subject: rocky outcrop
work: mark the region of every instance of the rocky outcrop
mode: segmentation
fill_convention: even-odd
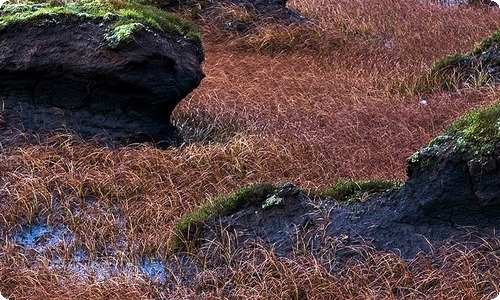
[[[428,253],[447,242],[472,243],[495,237],[500,227],[500,129],[500,104],[471,114],[453,125],[443,134],[408,159],[408,181],[399,189],[391,189],[384,193],[377,193],[349,188],[335,194],[344,196],[355,191],[354,196],[331,198],[320,195],[309,194],[291,185],[286,185],[272,192],[266,191],[260,195],[260,201],[247,201],[243,209],[224,215],[214,216],[202,225],[202,240],[214,241],[222,237],[234,236],[239,245],[264,241],[279,255],[292,256],[298,251],[305,249],[320,256],[327,253],[341,265],[356,252],[346,251],[351,247],[371,245],[379,250],[395,252],[406,258],[410,258],[421,252]],[[337,245],[348,245],[337,249]],[[354,184],[360,188],[364,184]]]
[[[499,5],[497,2],[490,0],[470,0],[465,3],[472,6],[483,7],[499,7]]]
[[[445,223],[456,226],[469,226],[492,227],[498,226],[500,219],[500,147],[496,147],[491,155],[484,156],[474,155],[459,150],[456,139],[451,138],[430,147],[425,147],[409,160],[408,169],[409,178],[405,185],[398,194],[399,202],[411,204],[400,209],[401,216],[400,221],[413,224],[425,222],[432,223]]]
[[[5,112],[4,116],[8,125],[41,132],[62,127],[69,129],[85,137],[99,135],[117,139],[142,138],[147,137],[155,141],[172,141],[177,139],[175,130],[170,123],[170,115],[177,104],[189,93],[198,86],[204,76],[200,65],[203,60],[203,53],[200,41],[153,29],[143,26],[134,32],[131,39],[125,43],[111,47],[105,39],[108,21],[92,18],[83,18],[62,15],[6,26],[0,30],[0,96]]]

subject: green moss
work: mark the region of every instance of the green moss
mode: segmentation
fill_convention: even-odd
[[[140,23],[125,23],[125,24],[114,26],[112,29],[105,33],[104,38],[110,48],[116,48],[123,43],[129,42],[132,38],[135,31],[139,28],[144,27],[144,25]]]
[[[167,31],[177,33],[181,33],[187,37],[193,39],[200,39],[200,35],[194,24],[178,17],[173,14],[149,5],[132,4],[127,7],[119,10],[119,15],[128,20],[139,22],[143,22],[150,27]]]
[[[454,149],[460,152],[481,158],[485,158],[493,154],[500,141],[500,101],[490,106],[473,111],[460,118],[452,124],[447,127],[443,133],[432,140],[429,144],[413,154],[407,159],[407,163],[414,165],[419,163],[421,167],[427,167],[430,162],[422,157],[429,157],[429,153],[433,153],[445,143],[454,140]]]
[[[36,19],[40,19],[63,15],[74,16],[79,18],[96,19],[101,19],[105,21],[109,21],[108,27],[104,38],[112,48],[118,47],[122,43],[130,41],[134,32],[143,28],[150,28],[184,36],[189,39],[200,40],[200,35],[196,28],[192,23],[182,19],[171,13],[162,10],[153,6],[138,3],[131,0],[119,1],[91,0],[83,0],[75,2],[67,2],[63,3],[55,2],[35,3],[28,1],[21,3],[3,5],[0,11],[0,28],[15,24],[28,22]]]
[[[71,14],[71,11],[64,7],[51,7],[47,4],[38,4],[28,3],[26,4],[8,4],[4,5],[2,9],[0,9],[0,28],[13,24],[32,20],[37,18],[54,16],[67,14]]]
[[[366,181],[358,181],[351,179],[341,179],[329,188],[323,191],[314,192],[321,197],[329,197],[339,201],[365,201],[367,196],[373,193],[380,192],[384,192],[393,188],[399,188],[402,183],[398,180],[384,180],[378,179]]]
[[[175,228],[176,234],[172,244],[173,251],[188,250],[191,244],[197,240],[201,234],[201,228],[204,222],[213,217],[228,215],[250,204],[254,204],[263,201],[276,190],[276,186],[268,183],[262,183],[249,185],[227,196],[222,197],[207,205],[198,208],[181,219]]]
[[[476,110],[464,116],[449,126],[444,134],[452,136],[456,139],[457,143],[456,145],[457,149],[475,155],[489,155],[493,153],[496,145],[500,140],[500,101],[490,106]]]

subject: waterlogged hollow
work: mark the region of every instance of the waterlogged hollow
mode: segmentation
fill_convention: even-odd
[[[122,264],[118,263],[115,257],[102,257],[92,258],[83,250],[75,246],[75,238],[71,231],[66,227],[61,226],[53,227],[43,222],[24,226],[13,235],[13,241],[18,245],[24,248],[27,252],[34,251],[40,256],[48,257],[50,266],[56,269],[68,269],[84,277],[89,273],[102,280],[117,274],[124,274],[131,277],[136,275],[155,282],[165,284],[167,276],[167,271],[164,260],[153,257],[137,258],[133,263],[129,262]],[[60,247],[65,247],[66,253],[54,250]]]

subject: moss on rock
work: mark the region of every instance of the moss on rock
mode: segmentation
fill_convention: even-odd
[[[10,4],[6,4],[0,8],[0,29],[16,24],[24,23],[36,20],[50,20],[59,16],[70,16],[78,18],[102,20],[106,22],[107,28],[107,32],[104,37],[105,40],[111,48],[115,48],[122,44],[131,40],[133,33],[141,29],[151,29],[158,30],[182,36],[189,39],[200,40],[200,35],[194,24],[177,16],[172,13],[162,10],[156,7],[131,0],[118,1],[94,0],[82,0],[80,1],[58,2],[54,1],[36,2],[27,1]]]
[[[445,134],[454,137],[457,143],[456,147],[458,150],[467,152],[474,155],[491,155],[495,149],[495,147],[500,140],[500,102],[499,102],[487,107],[473,111],[467,114],[449,126],[446,130]]]
[[[175,228],[176,235],[172,244],[172,248],[174,251],[187,250],[189,244],[196,240],[199,235],[204,222],[213,217],[218,216],[228,215],[246,206],[246,205],[258,203],[265,200],[267,196],[276,191],[277,187],[274,185],[266,183],[259,183],[246,186],[239,190],[231,194],[219,198],[212,203],[202,206],[183,217],[177,224]]]
[[[418,165],[422,168],[427,167],[429,163],[429,159],[441,152],[446,152],[451,149],[460,153],[467,155],[469,159],[480,159],[491,157],[494,153],[500,142],[500,101],[495,104],[475,110],[463,116],[447,127],[442,134],[433,139],[429,144],[413,154],[407,159],[407,163],[411,165]]]
[[[351,179],[341,179],[329,188],[323,191],[318,191],[314,192],[321,197],[329,197],[339,201],[359,201],[364,202],[368,196],[374,193],[387,191],[394,188],[398,188],[403,184],[397,180],[387,180],[377,179],[365,181],[358,181]]]

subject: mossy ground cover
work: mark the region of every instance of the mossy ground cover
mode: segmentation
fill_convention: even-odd
[[[500,101],[493,104],[473,111],[466,114],[451,124],[439,135],[430,141],[428,145],[422,148],[407,158],[407,162],[411,164],[418,164],[422,167],[427,167],[431,163],[427,160],[422,158],[424,153],[431,153],[443,147],[443,143],[449,143],[454,140],[454,149],[459,152],[478,159],[489,157],[493,154],[500,141]]]
[[[492,154],[496,146],[500,140],[500,101],[490,106],[468,113],[452,124],[446,129],[445,134],[446,135],[456,138],[457,142],[457,146],[459,150],[467,152],[474,155],[488,155]]]
[[[151,5],[132,0],[116,1],[94,0],[84,0],[80,1],[69,1],[65,2],[51,1],[40,2],[22,1],[3,5],[0,9],[0,29],[13,24],[23,23],[39,19],[49,19],[59,16],[72,16],[77,18],[94,19],[102,20],[108,24],[107,31],[104,38],[110,47],[114,48],[118,47],[121,43],[125,43],[131,40],[134,32],[143,28],[147,28],[155,30],[163,31],[182,36],[191,39],[200,39],[200,35],[194,24],[175,15]]]
[[[275,185],[267,183],[260,183],[248,185],[233,193],[219,198],[213,202],[200,207],[183,217],[176,226],[176,235],[172,244],[172,250],[176,251],[181,250],[187,250],[189,244],[198,238],[199,238],[200,232],[199,231],[204,222],[211,218],[218,216],[222,216],[230,214],[248,205],[258,203],[265,200],[267,196],[274,192],[277,188]]]
[[[368,197],[374,193],[380,193],[388,191],[395,188],[399,188],[403,183],[399,180],[390,180],[376,179],[363,181],[359,181],[352,179],[341,179],[325,190],[313,192],[321,197],[326,197],[331,198],[337,201],[358,201],[362,202],[366,201]]]

